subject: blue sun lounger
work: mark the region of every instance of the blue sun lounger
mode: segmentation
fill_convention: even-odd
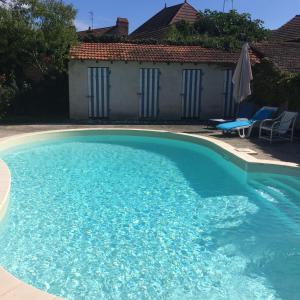
[[[274,113],[279,109],[275,107],[270,107],[264,106],[266,107],[263,107],[258,111],[255,114],[251,119],[237,119],[237,120],[233,122],[229,122],[218,125],[216,128],[223,131],[223,133],[227,133],[235,131],[237,131],[240,137],[242,138],[249,137],[253,128],[254,125],[258,122],[262,121],[266,119],[270,119]],[[246,132],[247,129],[247,134]]]
[[[224,118],[226,119],[221,118],[217,118],[209,119],[208,122],[208,127],[211,126],[215,127],[220,124],[222,124],[228,122],[233,122],[237,119],[248,119],[253,115],[254,109],[254,105],[251,103],[241,103],[238,108],[238,110],[236,118]]]

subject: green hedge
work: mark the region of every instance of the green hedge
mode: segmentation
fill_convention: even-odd
[[[300,74],[296,73],[284,72],[278,69],[276,66],[266,59],[262,59],[261,63],[257,64],[253,67],[253,93],[249,100],[254,102],[259,105],[269,105],[283,107],[287,108],[290,110],[300,110]]]
[[[40,118],[51,115],[68,117],[68,78],[67,74],[63,73],[55,76],[47,76],[38,82],[24,81],[22,85],[15,84],[13,80],[11,81],[0,80],[0,119],[21,116],[26,116]]]

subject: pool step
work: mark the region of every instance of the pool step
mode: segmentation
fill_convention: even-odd
[[[279,198],[281,202],[288,202],[290,206],[294,208],[295,209],[299,209],[300,207],[300,185],[298,186],[294,181],[289,179],[290,178],[280,178],[280,180],[277,178],[273,178],[271,177],[264,180],[261,180],[260,183],[268,187],[268,190],[273,192],[273,196],[275,193],[275,196]]]
[[[300,203],[297,194],[300,195],[295,189],[280,182],[277,182],[271,179],[267,179],[259,182],[257,180],[254,184],[255,189],[258,186],[262,196],[267,200],[271,202],[277,203],[277,205],[284,208],[288,208],[294,212],[300,214]]]
[[[255,187],[255,186],[259,186],[262,190],[276,199],[278,198],[282,201],[285,202],[287,201],[296,208],[300,209],[300,189],[296,189],[296,187],[295,186],[284,183],[284,181],[278,181],[277,179],[271,178],[266,178],[268,179],[252,180],[248,183]]]
[[[292,196],[289,189],[284,184],[284,189],[272,181],[271,183],[269,179],[268,180],[258,181],[254,180],[249,182],[249,185],[255,189],[257,195],[264,201],[264,205],[268,207],[275,212],[278,217],[293,230],[300,234],[300,205],[298,205],[294,195]]]
[[[271,178],[267,179],[267,183],[268,182],[272,185],[274,185],[280,189],[281,189],[287,193],[287,194],[291,194],[300,206],[300,180],[292,178],[286,177],[282,177],[284,178]]]

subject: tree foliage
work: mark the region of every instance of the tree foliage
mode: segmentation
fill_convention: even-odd
[[[9,84],[8,85],[4,76],[0,76],[0,120],[10,105],[10,101],[15,95],[15,90],[13,86]]]
[[[288,109],[292,110],[296,110],[300,109],[300,74],[287,72],[282,71],[276,67],[273,63],[266,59],[262,59],[261,63],[257,64],[253,67],[254,80],[253,81],[253,93],[249,99],[260,105],[283,106]]]
[[[198,16],[198,20],[193,24],[183,21],[176,24],[170,30],[168,38],[171,40],[199,43],[210,47],[230,49],[239,48],[244,42],[254,42],[261,41],[267,38],[268,32],[263,26],[263,21],[259,20],[253,20],[250,14],[246,13],[239,14],[237,11],[233,10],[227,13],[209,10],[206,10],[202,12],[200,11]]]
[[[0,75],[6,79],[2,83],[2,89],[5,85],[9,86],[15,84],[17,88],[15,99],[19,99],[18,95],[23,95],[33,87],[36,80],[45,80],[50,77],[54,78],[59,77],[61,73],[65,73],[69,47],[76,42],[77,37],[74,22],[76,12],[72,5],[66,5],[60,0],[19,0],[7,1],[1,0],[0,7]]]

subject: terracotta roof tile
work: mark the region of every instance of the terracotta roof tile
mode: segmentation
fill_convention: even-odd
[[[77,32],[78,37],[83,38],[89,37],[90,35],[94,37],[104,37],[102,36],[111,37],[117,37],[128,36],[128,26],[129,24],[127,18],[118,17],[115,26],[106,27],[102,28],[89,29],[84,31],[81,31]]]
[[[168,28],[173,24],[179,21],[184,20],[190,22],[195,22],[198,14],[197,10],[187,3],[183,3],[181,4],[164,8],[159,12],[134,31],[130,36],[131,38],[136,39],[164,38]]]
[[[149,62],[167,62],[190,63],[236,63],[239,57],[240,52],[229,52],[224,50],[218,49],[205,48],[200,46],[188,46],[166,45],[157,45],[125,43],[81,43],[74,47],[70,51],[70,58],[73,60],[88,60],[111,61],[126,61]],[[251,58],[253,63],[258,62],[257,56],[251,51]]]
[[[300,40],[300,15],[297,15],[289,21],[278,29],[277,30],[273,30],[271,34],[271,39],[275,41],[289,41]]]
[[[179,10],[178,11],[172,19],[171,24],[174,24],[178,22],[183,20],[188,22],[192,23],[196,21],[198,17],[198,11],[192,6],[188,3],[183,3]]]
[[[92,35],[96,37],[100,37],[111,33],[115,28],[115,26],[111,26],[111,27],[102,28],[88,29],[88,30],[76,32],[78,36],[83,38],[84,37],[88,37],[86,36]]]
[[[254,50],[255,50],[264,57],[268,58],[276,65],[282,70],[286,71],[295,72],[300,72],[300,43],[290,42],[266,42],[264,43],[260,43],[253,45]]]

